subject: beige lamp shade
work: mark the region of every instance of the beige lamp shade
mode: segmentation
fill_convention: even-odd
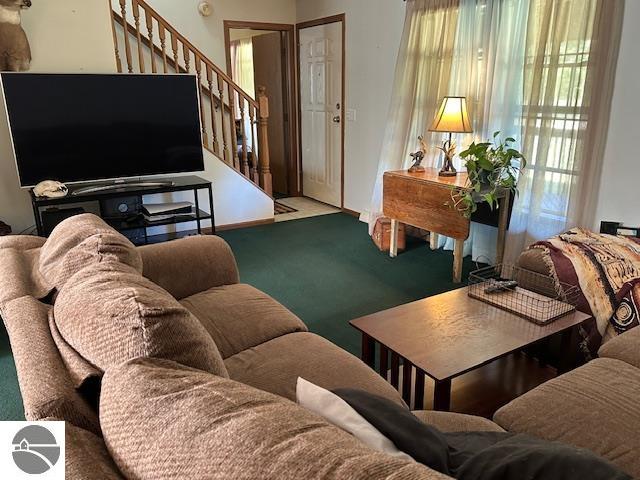
[[[461,133],[472,133],[473,131],[467,108],[466,97],[445,96],[439,109],[428,131],[438,132]]]

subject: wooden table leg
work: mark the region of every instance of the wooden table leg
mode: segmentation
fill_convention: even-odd
[[[430,248],[431,250],[435,250],[438,249],[439,238],[438,234],[434,232],[430,232],[429,234]]]
[[[391,356],[391,370],[390,379],[391,383],[394,388],[398,389],[399,385],[399,370],[400,366],[399,361],[399,355],[395,352],[392,351]]]
[[[454,249],[453,277],[454,283],[460,283],[462,279],[463,254],[464,252],[464,240],[456,239],[455,238]]]
[[[410,405],[411,397],[412,370],[412,365],[407,359],[403,359],[403,371],[402,392],[402,396],[407,405]]]
[[[448,380],[437,381],[435,382],[434,397],[434,410],[441,411],[450,411],[451,393],[451,381],[449,378]]]
[[[397,256],[398,234],[398,221],[391,218],[390,249],[390,257],[393,258]]]
[[[496,264],[502,264],[504,257],[507,228],[509,217],[509,206],[510,192],[507,191],[504,197],[499,200],[499,215],[498,232],[496,252]]]
[[[362,360],[368,365],[373,368],[375,368],[375,342],[373,338],[363,333],[362,335],[361,356]]]
[[[379,369],[379,373],[386,381],[388,377],[388,354],[389,350],[384,345],[380,344],[380,348]]]
[[[566,373],[572,369],[575,363],[575,359],[577,344],[576,346],[573,340],[574,336],[574,328],[569,328],[561,333],[561,338],[560,355],[558,367],[558,375]]]
[[[416,375],[414,397],[414,410],[420,410],[424,409],[424,401],[425,379],[425,373],[416,367]]]

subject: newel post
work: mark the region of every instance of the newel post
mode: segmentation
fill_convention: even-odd
[[[259,116],[258,123],[259,158],[260,160],[260,182],[263,189],[268,195],[272,196],[272,175],[270,171],[269,145],[268,134],[269,103],[266,93],[266,87],[259,85],[258,90]]]

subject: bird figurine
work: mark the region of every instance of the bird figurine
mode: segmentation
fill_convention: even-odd
[[[407,170],[411,173],[424,172],[425,168],[421,164],[426,154],[427,146],[423,136],[419,136],[418,138],[420,145],[420,149],[415,152],[410,154],[410,156],[413,160],[413,165]]]

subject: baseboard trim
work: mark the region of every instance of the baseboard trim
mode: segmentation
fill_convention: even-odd
[[[345,208],[343,207],[341,210],[342,212],[357,218],[359,218],[361,214],[359,212]]]
[[[271,224],[275,222],[275,218],[271,218],[267,219],[259,220],[254,221],[244,222],[234,224],[218,225],[216,227],[216,232],[238,229],[251,227],[263,225]],[[212,230],[208,226],[207,228],[203,228],[203,232],[210,234]]]

